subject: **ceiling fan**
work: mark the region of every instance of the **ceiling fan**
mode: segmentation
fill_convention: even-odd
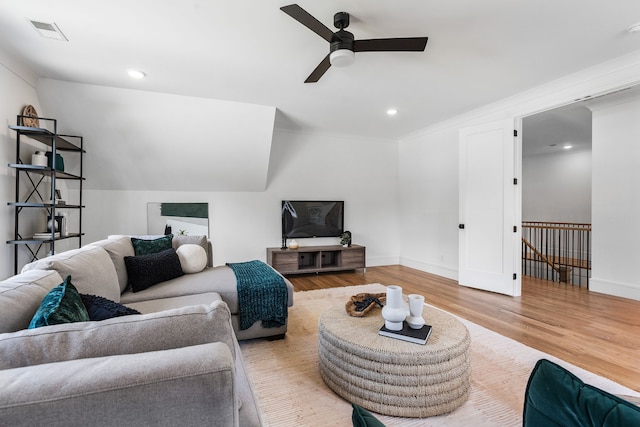
[[[307,78],[304,83],[316,83],[331,66],[344,67],[354,62],[356,52],[405,51],[425,51],[428,37],[395,38],[355,40],[353,34],[345,30],[349,25],[349,14],[345,12],[339,12],[334,15],[334,26],[338,28],[338,32],[333,32],[297,4],[293,4],[279,8],[284,12],[311,30],[330,43],[330,51],[327,55]]]

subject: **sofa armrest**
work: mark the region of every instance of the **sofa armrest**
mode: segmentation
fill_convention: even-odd
[[[80,322],[49,326],[0,335],[0,369],[8,369],[85,358],[141,353],[171,349],[215,342],[221,342],[227,345],[235,358],[235,337],[231,324],[229,309],[223,301],[215,301],[209,305],[188,306],[149,314],[124,316],[101,321]]]
[[[187,425],[238,426],[238,406],[233,357],[228,346],[222,343],[211,343],[195,346],[151,352],[75,360],[0,371],[0,425],[92,426],[137,425],[170,426]]]

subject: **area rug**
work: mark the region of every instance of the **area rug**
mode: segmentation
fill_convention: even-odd
[[[345,304],[351,296],[361,292],[384,292],[385,286],[378,284],[367,285],[298,292],[294,293],[294,306],[290,308],[286,338],[278,341],[254,340],[240,343],[251,381],[257,393],[264,424],[272,427],[351,426],[351,405],[326,386],[320,376],[318,369],[317,325],[320,315],[330,307]],[[469,330],[472,342],[471,347],[472,381],[470,397],[462,406],[449,414],[422,419],[390,417],[376,414],[387,427],[438,426],[521,426],[525,387],[531,371],[539,359],[546,358],[563,366],[588,383],[612,393],[636,396],[640,394],[618,384],[460,318]],[[381,315],[377,309],[368,315]]]

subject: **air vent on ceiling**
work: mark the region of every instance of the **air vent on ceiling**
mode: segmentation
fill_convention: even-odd
[[[50,23],[32,20],[29,21],[37,32],[42,36],[48,38],[57,39],[55,40],[69,41],[66,37],[55,23]]]

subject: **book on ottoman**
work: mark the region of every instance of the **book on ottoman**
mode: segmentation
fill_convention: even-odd
[[[431,325],[425,325],[418,329],[413,329],[409,326],[407,322],[403,322],[403,327],[400,331],[395,331],[387,329],[384,325],[380,328],[379,333],[380,335],[410,342],[424,345],[427,341],[432,329]]]

